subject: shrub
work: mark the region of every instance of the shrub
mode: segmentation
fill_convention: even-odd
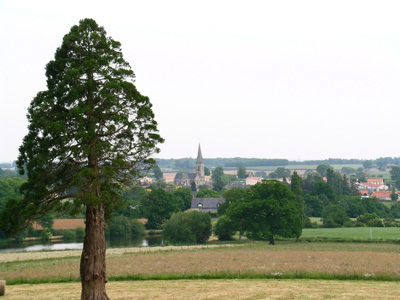
[[[366,213],[357,217],[357,222],[363,223],[367,226],[372,227],[384,227],[384,224],[380,217],[375,213]]]
[[[132,237],[140,237],[145,235],[146,234],[145,227],[142,223],[137,220],[132,220],[131,223],[131,233]]]
[[[322,212],[323,222],[324,227],[338,227],[343,226],[346,222],[350,221],[350,219],[346,212],[344,208],[338,205],[329,205],[324,208]]]
[[[232,222],[227,216],[223,216],[218,219],[218,220],[215,226],[214,231],[215,235],[219,237],[217,239],[225,241],[232,240],[232,237],[235,231],[233,228],[233,226]]]
[[[41,240],[44,241],[48,241],[52,236],[51,232],[49,230],[45,229],[43,230],[42,231],[41,236]]]
[[[211,221],[211,217],[207,214],[202,213],[197,211],[191,211],[187,212],[182,212],[173,214],[171,218],[164,227],[163,236],[165,240],[174,244],[183,244],[204,243],[208,240],[211,235],[212,228]]]
[[[68,240],[74,240],[76,237],[76,231],[72,229],[67,229],[69,230],[65,230],[62,232],[63,238],[63,239]]]
[[[82,240],[83,240],[83,239],[85,235],[85,229],[81,227],[79,227],[75,229],[76,237],[77,239]]]
[[[123,237],[130,236],[132,232],[131,229],[130,219],[124,216],[116,216],[111,222],[108,226],[109,228],[109,233],[111,237]]]

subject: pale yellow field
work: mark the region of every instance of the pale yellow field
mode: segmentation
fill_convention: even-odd
[[[355,281],[295,280],[178,280],[174,281],[147,281],[125,282],[112,282],[107,285],[107,292],[111,300],[130,300],[153,299],[164,300],[171,299],[175,300],[186,299],[194,300],[207,299],[224,299],[228,300],[243,299],[251,300],[262,299],[286,300],[293,299],[300,299],[319,300],[326,299],[377,300],[381,299],[390,300],[399,299],[400,291],[400,283],[393,282]],[[16,285],[7,287],[6,294],[1,300],[56,300],[80,299],[80,283],[75,283],[61,284]]]

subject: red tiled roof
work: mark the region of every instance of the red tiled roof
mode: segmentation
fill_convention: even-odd
[[[383,179],[381,178],[375,178],[373,179],[367,179],[368,184],[370,182],[381,182],[383,185]]]
[[[377,191],[372,194],[371,193],[371,197],[375,197],[379,198],[384,197],[390,197],[390,196],[392,192],[393,191]],[[400,194],[400,191],[396,191],[397,194]]]

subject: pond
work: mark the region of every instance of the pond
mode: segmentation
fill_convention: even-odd
[[[33,241],[21,243],[12,242],[3,244],[0,244],[0,253],[12,252],[31,251],[41,251],[45,250],[47,251],[60,250],[83,249],[83,243],[74,241],[69,242],[59,241],[51,241],[44,243],[40,240],[36,240],[38,241]],[[154,235],[156,236],[146,236],[143,238],[137,238],[135,239],[127,237],[128,238],[106,238],[106,248],[111,248],[142,247],[157,246],[163,245],[163,241],[161,236]]]

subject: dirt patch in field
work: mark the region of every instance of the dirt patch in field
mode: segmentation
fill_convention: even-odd
[[[175,281],[149,281],[127,282],[112,282],[107,285],[107,293],[112,300],[138,300],[151,299],[168,300],[172,299],[177,300],[190,299],[194,300],[213,299],[227,300],[246,299],[284,300],[293,299],[318,300],[322,299],[383,300],[393,300],[398,299],[400,288],[399,283],[391,282],[375,282],[307,280],[179,280]],[[80,283],[73,284],[55,284],[21,285],[12,286],[8,287],[7,295],[1,299],[9,300],[60,299],[58,300],[80,299]]]

